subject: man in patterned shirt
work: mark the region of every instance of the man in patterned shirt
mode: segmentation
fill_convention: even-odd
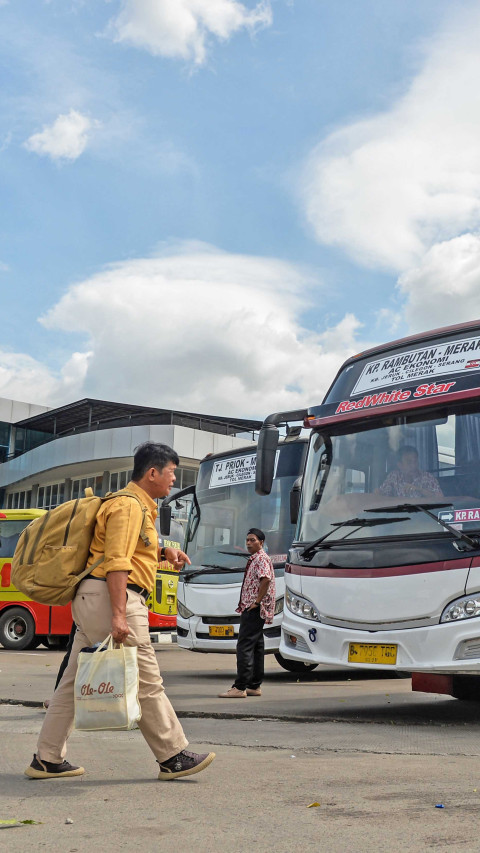
[[[232,687],[223,693],[219,694],[219,698],[244,698],[248,696],[260,696],[264,672],[264,642],[263,627],[265,622],[272,623],[275,606],[275,578],[272,562],[264,550],[265,535],[259,528],[250,528],[246,538],[246,546],[250,556],[247,562],[237,612],[241,613],[240,626],[236,650],[237,662],[237,677]]]
[[[404,446],[399,452],[399,457],[396,469],[388,474],[383,484],[375,492],[388,497],[403,497],[412,499],[429,498],[443,498],[443,493],[437,480],[433,475],[420,469],[418,457],[418,452],[414,446]]]

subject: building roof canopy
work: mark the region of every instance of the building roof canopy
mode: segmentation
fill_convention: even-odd
[[[16,422],[14,426],[46,433],[56,437],[69,434],[109,428],[153,424],[167,424],[178,425],[222,434],[233,435],[243,432],[251,432],[260,430],[262,421],[248,419],[181,412],[165,409],[111,402],[87,398]]]

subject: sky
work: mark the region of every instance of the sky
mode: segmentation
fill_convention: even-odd
[[[365,348],[412,333],[480,317],[480,3],[469,0],[106,0],[0,0],[0,291],[1,295],[0,396],[55,407],[86,397],[211,414],[255,417],[319,403],[344,359]]]

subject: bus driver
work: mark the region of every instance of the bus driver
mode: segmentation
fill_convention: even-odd
[[[437,479],[431,474],[420,469],[417,449],[413,446],[405,446],[399,450],[397,468],[390,472],[383,483],[374,493],[388,497],[401,497],[413,499],[424,498],[442,498],[443,494]]]

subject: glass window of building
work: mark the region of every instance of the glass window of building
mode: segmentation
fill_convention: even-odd
[[[185,488],[196,483],[197,477],[197,471],[193,469],[183,469],[182,484],[182,488]]]
[[[0,422],[0,463],[6,461],[8,457],[9,445],[10,431],[11,427],[9,423],[4,422]]]
[[[175,472],[176,480],[175,484],[175,488],[182,489],[187,487],[196,483],[198,472],[196,469],[178,467]]]
[[[85,488],[91,488],[94,494],[98,496],[102,496],[102,491],[103,475],[99,474],[91,476],[72,480],[72,499],[83,498],[84,496]]]
[[[127,483],[131,480],[133,469],[129,469],[129,470],[117,472],[110,473],[110,485],[109,490],[113,492],[120,490],[126,487]]]
[[[31,490],[23,490],[18,492],[13,492],[7,495],[5,499],[6,508],[10,509],[19,508],[17,509],[31,508]]]
[[[53,508],[64,501],[65,489],[65,484],[62,482],[39,487],[37,496],[36,507],[47,509]],[[29,490],[24,492],[24,504],[19,506],[23,506],[26,508],[30,508],[32,504],[31,490]]]

